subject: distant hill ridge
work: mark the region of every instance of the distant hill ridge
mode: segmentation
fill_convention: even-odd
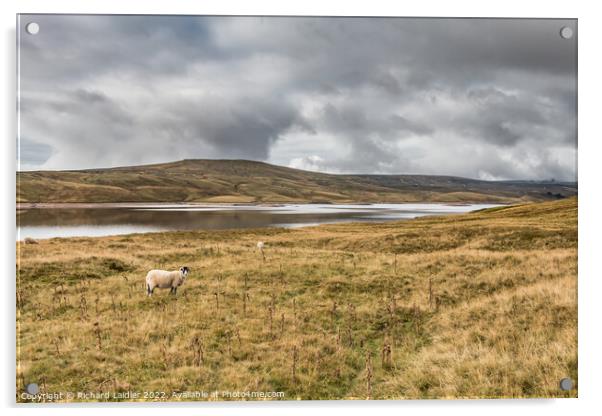
[[[39,171],[17,172],[17,202],[50,203],[171,202],[275,203],[301,203],[440,202],[455,203],[488,202],[510,203],[521,201],[536,201],[569,197],[577,194],[577,184],[571,183],[520,181],[486,181],[449,176],[411,175],[333,174],[305,171],[256,161],[238,160],[188,159],[174,162],[148,165],[63,171]]]

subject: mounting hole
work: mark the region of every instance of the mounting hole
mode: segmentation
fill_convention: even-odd
[[[39,387],[37,383],[31,383],[26,386],[26,392],[32,395],[35,395],[39,393]]]
[[[39,34],[40,27],[38,23],[34,22],[31,22],[26,25],[26,31],[31,35],[36,35],[38,32]]]
[[[560,389],[564,391],[568,391],[572,389],[573,387],[573,381],[569,378],[564,378],[560,380]]]
[[[566,27],[562,27],[560,31],[560,36],[564,39],[571,39],[573,36],[573,31],[571,27],[565,26]]]

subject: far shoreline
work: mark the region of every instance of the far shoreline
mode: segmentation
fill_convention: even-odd
[[[292,201],[288,202],[250,202],[246,203],[240,202],[71,202],[61,203],[51,202],[45,203],[29,202],[16,202],[16,210],[41,209],[130,209],[156,207],[160,208],[177,207],[273,207],[281,207],[293,205],[347,205],[366,206],[382,204],[400,205],[421,204],[443,205],[450,206],[465,206],[481,204],[510,205],[516,204],[516,202],[508,203],[510,202],[502,203],[498,201],[458,201],[454,202],[436,201],[407,201],[401,202],[397,201],[357,202],[335,202],[331,201],[309,202],[298,202]],[[537,201],[524,201],[528,203]]]

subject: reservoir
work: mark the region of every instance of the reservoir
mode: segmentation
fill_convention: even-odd
[[[285,227],[289,228],[311,226],[329,223],[352,222],[379,222],[408,219],[429,215],[440,215],[459,214],[481,209],[498,206],[494,204],[461,204],[410,203],[406,204],[281,204],[259,205],[195,204],[91,204],[54,207],[17,209],[17,239],[31,238],[40,239],[59,237],[88,236],[100,236],[163,231],[237,229],[267,227]]]

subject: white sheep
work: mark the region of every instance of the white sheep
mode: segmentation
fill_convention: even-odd
[[[264,251],[265,243],[263,241],[259,241],[257,244],[257,248],[258,248],[262,256],[264,263],[266,259],[265,256]]]
[[[146,285],[147,295],[151,296],[155,288],[159,288],[163,289],[170,288],[170,294],[176,295],[177,288],[183,284],[189,272],[189,267],[183,266],[178,270],[174,271],[156,270],[152,270],[147,273],[146,280]]]

